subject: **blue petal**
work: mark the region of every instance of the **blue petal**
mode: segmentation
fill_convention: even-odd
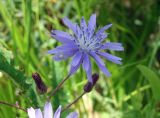
[[[90,18],[89,22],[88,23],[88,29],[91,30],[95,30],[96,24],[96,14],[93,14]]]
[[[89,37],[90,39],[94,33],[96,26],[96,14],[93,14],[90,18],[90,19],[88,23]]]
[[[65,25],[69,28],[76,34],[76,24],[74,24],[67,18],[63,18],[62,20]]]
[[[68,59],[68,58],[73,56],[78,50],[72,50],[68,52],[63,53],[65,52],[55,54],[53,58],[55,61],[59,61]]]
[[[84,17],[82,17],[80,27],[81,25],[81,30],[84,31],[86,31],[87,27],[86,21],[85,21]]]
[[[74,74],[78,69],[80,66],[82,62],[82,59],[83,55],[81,55],[81,57],[77,60],[76,64],[77,62],[77,65],[74,64],[74,66],[72,65],[74,62],[75,58],[74,60],[75,56],[73,59],[71,63],[72,63],[72,64],[71,65],[70,71],[69,74],[70,75]],[[77,51],[77,53],[75,55],[79,53]]]
[[[34,110],[31,106],[31,108],[28,108],[27,110],[29,118],[36,118],[35,112],[35,108]]]
[[[57,30],[52,30],[51,32],[51,36],[62,43],[72,43],[74,39],[71,35],[65,32]]]
[[[110,25],[107,25],[103,27],[99,30],[97,31],[96,35],[98,35],[102,33],[106,30],[112,26],[112,24],[108,24]]]
[[[54,117],[52,118],[60,118],[61,110],[62,106],[60,105],[54,114]]]
[[[56,48],[52,50],[50,50],[49,49],[48,54],[54,54],[61,53],[64,52],[62,53],[67,52],[74,50],[77,50],[78,49],[77,45],[69,44],[65,44],[61,46],[59,46]]]
[[[98,52],[96,53],[103,57],[112,62],[118,64],[122,64],[121,59],[122,61],[122,59],[118,57],[105,52]]]
[[[105,65],[102,59],[94,52],[90,52],[91,55],[95,60],[97,64],[101,70],[105,75],[109,77],[110,75],[110,73],[105,66]]]
[[[44,107],[44,118],[52,118],[53,116],[52,106],[50,102],[47,102]]]
[[[99,43],[100,43],[105,39],[107,38],[108,34],[106,33],[100,33],[99,35],[95,35],[93,39],[95,39],[92,41],[95,41]]]
[[[77,24],[76,27],[76,31],[75,36],[76,34],[77,38],[81,39],[83,34],[82,33],[82,32],[79,26]]]
[[[83,67],[87,74],[87,77],[88,81],[92,83],[93,82],[92,79],[92,68],[90,60],[88,54],[84,54],[83,64],[82,62]]]
[[[38,108],[39,109],[35,109],[35,112],[36,118],[43,118],[43,116],[41,110]]]
[[[78,113],[76,112],[72,112],[65,118],[78,118]]]
[[[73,66],[77,66],[82,56],[82,52],[80,52],[78,51],[75,55],[72,61],[71,65]]]
[[[108,42],[104,44],[103,45],[101,48],[101,50],[107,49],[111,50],[122,51],[125,49],[123,48],[121,43],[116,43]]]

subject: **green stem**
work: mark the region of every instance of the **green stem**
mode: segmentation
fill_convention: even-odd
[[[150,88],[150,85],[145,85],[147,86],[144,86],[140,88],[139,89],[132,92],[123,99],[123,101],[127,102],[125,101],[127,101],[140,92],[142,92]]]
[[[51,97],[54,96],[57,91],[61,88],[65,81],[69,79],[70,75],[69,75],[64,79],[63,79],[57,87],[56,87],[48,98],[48,101],[50,101]]]
[[[86,94],[85,90],[82,94],[71,103],[68,105],[63,109],[62,108],[62,113],[64,111],[74,104],[81,98],[82,98],[82,96]]]
[[[26,109],[23,108],[19,106],[14,104],[10,104],[3,101],[0,101],[0,104],[6,105],[17,109],[21,110],[25,112],[27,112]]]

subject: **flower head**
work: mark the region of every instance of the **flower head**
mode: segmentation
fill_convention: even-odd
[[[90,19],[87,26],[87,24],[84,18],[82,17],[80,25],[71,22],[68,18],[64,18],[63,21],[64,24],[73,31],[74,34],[72,35],[62,31],[56,30],[52,30],[51,32],[51,36],[62,43],[62,46],[58,46],[58,47],[52,50],[48,51],[49,54],[54,54],[53,59],[57,61],[65,60],[66,59],[70,57],[74,56],[71,63],[71,66],[69,74],[71,75],[77,71],[81,64],[82,64],[85,71],[86,71],[88,80],[92,83],[92,73],[90,57],[93,57],[98,66],[101,70],[106,76],[110,76],[110,73],[105,66],[105,64],[101,58],[99,57],[103,57],[108,60],[117,64],[121,64],[121,58],[112,55],[102,50],[104,50],[109,49],[107,50],[123,51],[124,49],[121,43],[108,42],[104,42],[104,39],[106,39],[108,35],[105,31],[106,30],[112,26],[112,24],[107,25],[96,31],[96,16],[94,13],[90,18]]]
[[[60,105],[54,114],[54,117],[53,115],[52,106],[50,102],[47,102],[44,107],[44,111],[43,114],[39,108],[37,109],[33,109],[32,107],[27,109],[28,114],[29,118],[60,118],[61,111],[61,107]],[[73,112],[69,114],[66,118],[78,118],[78,113],[77,112]]]

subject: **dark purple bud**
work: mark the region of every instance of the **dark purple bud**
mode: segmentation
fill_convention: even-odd
[[[96,73],[95,72],[92,76],[93,82],[94,83],[88,82],[84,85],[84,91],[86,92],[90,92],[96,83],[99,78],[99,75]]]
[[[42,94],[45,94],[43,93],[47,92],[47,88],[43,81],[42,80],[39,74],[37,72],[32,74],[32,78],[34,79],[37,89],[38,92]]]
[[[94,85],[90,82],[87,82],[84,86],[84,91],[88,93],[89,92],[92,90],[93,86]]]
[[[93,86],[94,86],[99,78],[99,74],[95,73],[92,75],[93,82]]]

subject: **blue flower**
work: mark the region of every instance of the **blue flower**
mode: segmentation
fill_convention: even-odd
[[[32,107],[27,109],[28,114],[29,118],[60,118],[61,110],[61,105],[60,105],[54,114],[53,116],[53,113],[52,106],[50,102],[47,102],[44,107],[44,111],[43,114],[39,108],[37,109],[33,109]],[[73,112],[69,114],[66,118],[78,118],[78,113],[77,112]]]
[[[89,22],[88,23],[88,27],[84,17],[82,17],[80,25],[71,22],[68,18],[63,18],[63,22],[67,27],[73,31],[73,34],[69,34],[65,32],[57,30],[52,30],[50,35],[58,41],[62,43],[62,46],[59,46],[52,50],[48,51],[49,54],[54,54],[53,58],[55,61],[59,61],[68,59],[70,57],[74,56],[71,63],[71,66],[69,74],[70,75],[74,74],[78,69],[82,63],[82,65],[87,74],[87,79],[88,77],[89,82],[92,82],[92,67],[90,59],[91,56],[95,61],[98,66],[105,75],[109,77],[110,73],[107,69],[104,62],[103,61],[100,57],[102,57],[112,62],[117,64],[121,64],[121,58],[112,55],[102,50],[108,50],[123,51],[124,49],[121,43],[109,42],[104,42],[108,35],[109,34],[104,31],[106,30],[112,26],[112,24],[107,25],[101,28],[97,31],[96,30],[96,14],[93,14],[90,18]]]

